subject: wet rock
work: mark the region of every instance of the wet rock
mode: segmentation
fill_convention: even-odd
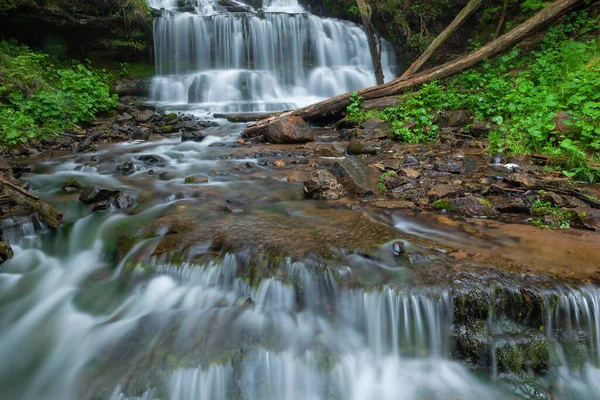
[[[541,197],[541,198],[544,202],[548,202],[554,205],[563,206],[566,204],[565,200],[559,194],[549,191],[551,192],[545,192]]]
[[[13,250],[9,244],[4,242],[0,242],[0,264],[4,263],[6,261],[14,256],[14,254]]]
[[[314,140],[314,134],[310,126],[300,117],[293,116],[278,120],[267,127],[263,134],[264,140],[267,142],[275,144],[293,144],[310,142]]]
[[[149,166],[163,166],[167,165],[167,160],[161,156],[150,154],[146,155],[142,155],[137,158],[145,164]]]
[[[371,195],[375,193],[377,185],[378,176],[375,176],[374,169],[370,168],[367,163],[362,162],[362,160],[350,159],[345,159],[335,163],[332,169],[333,173],[348,192],[358,195]]]
[[[389,209],[415,209],[416,205],[412,202],[404,200],[387,200],[383,201],[377,201],[369,203],[369,206],[373,207]]]
[[[416,188],[413,184],[409,182],[405,182],[393,188],[392,187],[391,193],[394,194],[398,194],[410,191]]]
[[[492,203],[484,199],[473,196],[467,196],[454,199],[445,199],[439,200],[433,203],[432,206],[438,209],[457,214],[469,217],[482,216],[492,217],[498,214],[497,210]]]
[[[13,173],[13,169],[12,168],[8,162],[4,157],[0,155],[0,177],[8,178],[12,178]]]
[[[515,198],[499,196],[489,197],[486,200],[490,201],[499,212],[510,213],[529,213],[529,208],[523,199],[517,197]]]
[[[600,232],[600,209],[597,209],[589,207],[579,207],[572,210],[576,213],[577,222],[587,229],[597,231],[595,232]]]
[[[96,185],[90,185],[84,189],[79,198],[81,202],[88,204],[109,200],[113,196],[120,192],[119,191],[113,190],[103,189]]]
[[[286,166],[286,164],[284,160],[280,159],[275,161],[274,162],[274,166],[278,167],[282,167]]]
[[[338,158],[342,156],[340,152],[333,146],[327,146],[323,147],[318,147],[315,152],[315,156],[320,157],[327,157]]]
[[[409,182],[406,177],[400,176],[395,173],[392,172],[385,175],[381,178],[381,183],[383,183],[389,190],[395,189],[399,187],[408,183],[410,183]]]
[[[118,209],[124,209],[132,207],[135,203],[135,202],[134,198],[130,195],[123,192],[120,192],[111,198],[111,203]]]
[[[470,123],[473,118],[473,114],[469,112],[462,110],[458,110],[454,111],[443,111],[438,114],[436,118],[434,123],[438,125],[443,128],[451,128],[462,127]]]
[[[132,115],[127,112],[122,113],[124,114],[117,115],[115,119],[116,119],[117,122],[125,122],[133,120],[134,118]]]
[[[378,153],[377,149],[367,146],[364,141],[358,139],[354,139],[349,142],[346,150],[348,154],[353,155],[360,155],[362,154],[375,155]]]
[[[184,184],[204,184],[209,182],[209,181],[208,177],[204,176],[186,176],[184,180]]]
[[[96,213],[97,212],[104,212],[109,211],[113,208],[111,202],[109,201],[102,201],[93,205],[91,211]]]
[[[71,181],[61,184],[60,187],[63,191],[69,192],[69,193],[78,191],[82,189],[83,185],[77,181],[75,180],[71,180]]]
[[[402,161],[402,165],[407,166],[415,166],[419,164],[419,160],[412,156],[406,156]]]
[[[113,173],[118,175],[125,176],[131,175],[135,173],[136,171],[136,167],[134,163],[130,161],[127,161],[117,166]]]
[[[443,184],[441,185],[437,185],[433,187],[427,192],[427,196],[430,201],[435,201],[443,198],[455,196],[462,193],[463,189],[460,185],[448,184]]]
[[[199,131],[185,131],[187,132],[183,132],[181,139],[182,142],[190,141],[199,142],[203,141],[208,135],[206,133]]]
[[[403,243],[397,241],[392,244],[393,255],[396,257],[399,257],[403,255],[406,251]]]
[[[133,79],[121,79],[116,81],[115,88],[115,92],[120,96],[141,96],[143,97],[149,95],[150,81],[146,79],[141,79],[135,78]]]
[[[172,125],[165,125],[157,129],[155,126],[155,131],[160,134],[168,134],[173,133],[177,131],[175,127]]]
[[[150,139],[151,133],[151,129],[147,127],[136,127],[132,129],[131,133],[131,137],[133,140],[146,141]]]
[[[372,118],[362,123],[361,126],[362,130],[360,136],[361,138],[369,140],[377,140],[384,139],[388,137],[388,132],[391,128],[390,124],[383,122],[377,118]]]
[[[470,128],[470,132],[472,136],[479,138],[480,137],[486,137],[488,136],[490,131],[491,131],[491,125],[492,124],[481,121],[474,121]]]
[[[235,214],[240,214],[245,212],[244,210],[240,208],[236,208],[231,206],[224,206],[220,208],[223,212]]]
[[[419,178],[420,177],[420,173],[412,168],[405,167],[400,169],[400,174],[406,178],[415,180]]]
[[[163,181],[168,181],[177,178],[177,174],[175,172],[169,171],[165,171],[167,172],[164,172],[159,175],[159,179]]]
[[[442,163],[435,163],[433,168],[437,171],[442,172],[447,172],[455,174],[460,174],[462,169],[461,170],[461,166],[455,163],[451,162],[446,162]]]
[[[356,127],[357,123],[344,117],[340,120],[339,120],[334,124],[334,128],[336,131],[341,130],[351,129]]]
[[[530,187],[538,185],[538,181],[526,173],[515,173],[510,175],[505,178],[505,182],[513,186]]]
[[[343,186],[339,184],[335,176],[327,170],[322,169],[320,170],[314,171],[309,174],[304,182],[304,186],[303,190],[306,197],[315,199],[332,200],[337,200],[343,195]]]
[[[146,123],[152,120],[154,116],[154,111],[152,110],[147,109],[135,115],[135,121],[139,123]]]
[[[479,169],[479,165],[476,159],[472,157],[464,157],[463,164],[465,171],[470,172],[477,172]]]

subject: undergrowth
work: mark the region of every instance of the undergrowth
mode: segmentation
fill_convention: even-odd
[[[538,153],[552,156],[557,166],[565,175],[594,182],[600,177],[600,169],[596,166],[600,158],[600,39],[600,17],[590,17],[586,11],[572,13],[563,23],[547,30],[537,49],[525,52],[516,47],[496,59],[484,62],[479,68],[469,70],[450,79],[442,84],[435,82],[422,86],[420,90],[403,95],[398,105],[382,111],[352,111],[347,117],[358,122],[375,117],[391,124],[393,134],[398,140],[414,143],[436,140],[439,127],[434,122],[437,111],[462,109],[473,112],[476,120],[492,122],[493,128],[489,136],[489,152]],[[356,96],[351,106],[356,107],[360,99]]]
[[[48,55],[36,52],[24,46],[19,46],[6,42],[0,42],[0,147],[12,147],[32,139],[40,139],[51,135],[61,130],[92,119],[96,113],[113,108],[117,102],[117,96],[110,94],[107,73],[92,70],[89,65],[85,65],[75,61],[60,63],[52,59]]]

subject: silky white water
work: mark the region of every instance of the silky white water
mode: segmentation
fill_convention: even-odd
[[[152,84],[152,99],[161,103],[191,105],[196,109],[230,112],[279,111],[304,105],[339,94],[371,86],[376,83],[366,35],[361,27],[351,22],[321,18],[307,13],[293,0],[265,0],[262,14],[247,12],[229,12],[216,2],[194,3],[196,13],[178,12],[171,16],[154,19],[154,43],[157,75]],[[389,81],[395,77],[394,54],[389,44],[383,40],[382,63],[385,79]],[[164,2],[155,6],[169,6]]]

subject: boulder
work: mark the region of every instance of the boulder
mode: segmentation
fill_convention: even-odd
[[[118,192],[116,195],[111,198],[111,202],[114,207],[118,209],[124,209],[132,207],[135,203],[135,202],[134,198],[130,195],[123,192]]]
[[[113,173],[117,174],[118,175],[126,176],[134,174],[136,171],[136,166],[133,162],[129,161],[119,164],[116,168]]]
[[[69,192],[69,193],[78,191],[82,189],[83,185],[82,184],[75,180],[71,180],[71,181],[64,183],[59,186],[63,191]]]
[[[492,217],[498,214],[497,210],[492,203],[482,198],[471,196],[464,197],[460,197],[455,199],[445,199],[439,200],[433,203],[433,207],[453,213],[469,217],[483,216]]]
[[[208,177],[204,176],[186,176],[184,180],[184,184],[201,184],[208,183],[209,181]]]
[[[151,129],[147,127],[134,127],[131,132],[131,138],[134,140],[138,140],[145,141],[149,140],[151,133]]]
[[[335,176],[327,170],[322,169],[314,171],[309,174],[304,182],[304,195],[309,198],[329,200],[335,200],[340,198],[343,193],[343,186],[339,184]]]
[[[203,141],[208,135],[205,133],[201,131],[185,131],[187,132],[183,132],[181,139],[182,142],[190,141],[199,142]]]
[[[454,174],[460,174],[462,169],[461,170],[461,166],[455,163],[451,162],[445,162],[441,163],[435,163],[433,168],[437,171],[442,172],[448,172]]]
[[[391,128],[391,125],[383,122],[377,118],[371,118],[361,124],[362,131],[360,137],[369,140],[373,140],[384,139],[388,137],[388,133]]]
[[[263,134],[264,140],[267,142],[277,144],[290,144],[310,142],[314,140],[314,134],[310,126],[300,117],[293,116],[281,119],[269,125],[265,130]]]
[[[136,122],[141,123],[146,123],[152,120],[154,115],[154,111],[152,110],[147,109],[139,113],[134,116]]]
[[[584,228],[600,232],[600,209],[597,209],[589,207],[579,207],[572,210],[576,213],[577,220]]]
[[[150,154],[146,155],[142,155],[137,158],[145,164],[151,166],[164,166],[167,164],[167,160],[161,156]]]
[[[335,163],[332,169],[333,173],[348,192],[358,195],[371,195],[375,193],[378,181],[378,176],[375,169],[369,167],[368,163],[355,159],[345,159]]]
[[[0,240],[0,264],[4,263],[4,262],[13,257],[14,253],[11,247],[8,243],[2,242]]]
[[[376,155],[378,152],[378,150],[372,147],[367,146],[365,142],[361,140],[357,139],[352,139],[349,143],[346,150],[348,154],[353,155],[363,155],[361,154]]]
[[[113,196],[120,192],[119,191],[113,190],[103,189],[96,185],[90,185],[80,194],[79,200],[84,203],[89,204],[109,200]]]
[[[148,79],[136,79],[121,79],[116,81],[115,88],[115,92],[120,96],[146,96],[149,94],[150,82]]]

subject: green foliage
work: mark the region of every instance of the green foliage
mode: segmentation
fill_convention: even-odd
[[[364,103],[363,102],[363,98],[359,96],[357,92],[352,92],[350,98],[350,103],[347,108],[346,116],[350,121],[360,122],[363,118],[362,108]]]
[[[571,228],[571,222],[574,216],[572,211],[564,209],[558,205],[538,199],[532,205],[530,212],[534,217],[531,221],[532,224],[541,228],[558,229],[564,230]]]
[[[91,120],[97,112],[108,110],[116,105],[117,97],[109,93],[109,87],[106,83],[107,75],[93,71],[90,67],[77,62],[58,64],[46,55],[32,51],[26,47],[21,47],[0,41],[0,146],[14,146],[32,139],[42,138],[78,123]]]
[[[377,185],[379,191],[384,192],[387,190],[386,182],[387,178],[390,178],[396,176],[396,173],[392,171],[389,171],[384,173],[379,177],[379,181]]]

